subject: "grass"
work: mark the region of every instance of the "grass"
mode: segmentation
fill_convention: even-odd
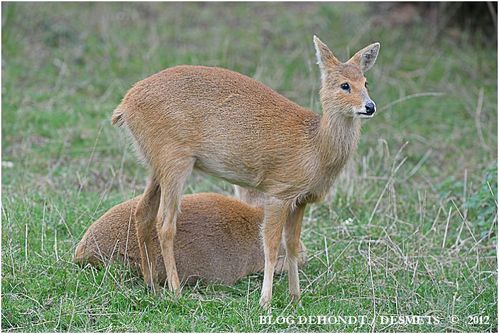
[[[286,4],[282,3],[226,4],[2,3],[2,311],[1,326],[4,331],[40,332],[45,331],[322,331],[450,331],[497,332],[497,49],[478,44],[472,35],[437,32],[422,22],[407,26],[389,26],[364,4]],[[300,274],[303,296],[300,306],[289,305],[286,275],[275,276],[272,316],[367,316],[366,324],[259,324],[259,316],[268,314],[257,306],[262,276],[255,273],[234,286],[202,285],[187,288],[177,302],[165,291],[160,298],[148,293],[141,279],[130,269],[117,263],[102,270],[78,267],[70,261],[75,246],[89,225],[113,205],[142,192],[147,175],[122,134],[110,125],[110,114],[131,84],[161,69],[178,64],[198,64],[222,66],[253,76],[301,105],[320,112],[318,97],[319,83],[311,37],[315,32],[342,59],[376,39],[383,45],[376,65],[368,74],[371,94],[380,112],[365,124],[358,152],[325,202],[307,208],[302,238],[309,251],[309,263]],[[231,185],[210,177],[195,175],[190,180],[185,193],[204,191],[231,193]],[[379,316],[419,315],[439,318],[438,324],[384,324]]]

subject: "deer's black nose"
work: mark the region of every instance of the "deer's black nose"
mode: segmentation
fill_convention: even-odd
[[[376,110],[376,106],[375,106],[374,102],[370,101],[371,102],[366,103],[365,107],[366,111],[366,114],[370,115],[374,114]]]

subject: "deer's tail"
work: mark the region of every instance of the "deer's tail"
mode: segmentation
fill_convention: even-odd
[[[112,115],[111,121],[113,125],[118,125],[116,126],[121,127],[124,123],[123,114],[124,116],[124,111],[121,105],[119,105],[114,111]]]

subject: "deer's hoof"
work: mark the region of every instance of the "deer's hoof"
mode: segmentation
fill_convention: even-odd
[[[150,279],[145,279],[145,282],[149,290],[155,294],[156,294],[160,292],[160,288],[158,284],[154,281]]]
[[[301,296],[300,292],[296,292],[298,293],[291,293],[290,296],[291,300],[293,303],[297,303],[300,300]]]
[[[259,303],[261,307],[265,310],[269,309],[270,305],[271,298],[268,296],[262,295]]]

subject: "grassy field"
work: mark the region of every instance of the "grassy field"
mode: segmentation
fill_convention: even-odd
[[[496,48],[478,44],[479,35],[436,30],[421,20],[406,26],[390,25],[364,4],[175,4],[106,4],[2,3],[2,330],[30,332],[53,331],[380,331],[454,331],[497,332],[497,55]],[[320,113],[318,97],[319,79],[311,36],[316,33],[342,59],[375,40],[382,44],[376,66],[367,75],[373,100],[377,102],[379,114],[364,123],[358,152],[326,201],[307,208],[302,238],[309,251],[309,262],[300,274],[303,296],[300,306],[289,304],[286,275],[275,276],[272,316],[366,316],[366,324],[259,324],[259,316],[268,314],[257,305],[263,275],[255,274],[230,287],[218,285],[187,287],[178,301],[165,292],[159,297],[150,294],[133,271],[118,263],[102,270],[80,268],[71,262],[73,249],[88,226],[112,206],[143,191],[147,172],[136,160],[128,140],[109,123],[113,109],[133,83],[164,68],[179,64],[202,64],[229,68],[256,78],[301,105]],[[213,191],[231,194],[231,185],[206,176],[193,175],[185,192]],[[431,316],[440,320],[431,324],[385,324],[380,316],[411,316]]]

